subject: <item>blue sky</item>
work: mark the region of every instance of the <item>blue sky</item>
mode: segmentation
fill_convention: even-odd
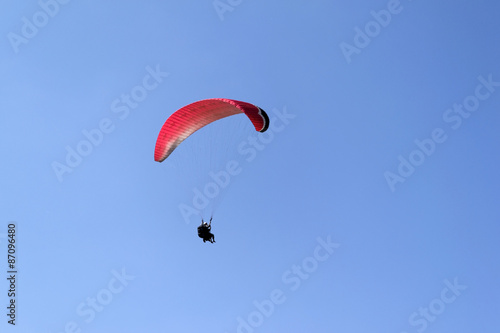
[[[8,282],[0,283],[4,331],[28,332],[305,332],[498,332],[499,278],[498,144],[500,136],[499,4],[493,1],[300,1],[276,2],[235,0],[121,2],[43,0],[5,3],[1,14],[0,150],[3,157],[0,180],[0,249],[6,257],[8,223],[17,223],[16,328],[7,323]],[[173,157],[161,164],[153,161],[154,142],[163,123],[176,109],[195,101],[215,97],[232,98],[256,104],[269,113],[273,126],[263,138],[235,115],[217,128],[239,128],[207,142],[208,130],[182,145]],[[203,189],[211,180],[207,171],[220,172],[232,160],[238,170],[218,197],[213,226],[217,244],[205,244],[196,236],[197,217],[185,218],[178,207],[192,204],[195,188]],[[228,154],[214,154],[217,167],[208,166],[197,143],[227,146]],[[242,144],[253,149],[252,158],[237,149]],[[7,277],[5,259],[0,266]]]

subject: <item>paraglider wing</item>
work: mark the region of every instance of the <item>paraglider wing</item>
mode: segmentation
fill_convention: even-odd
[[[244,102],[228,99],[208,99],[195,102],[183,107],[172,114],[163,125],[157,138],[154,156],[155,161],[162,162],[189,136],[201,128],[217,120],[236,114],[243,113],[248,117],[255,127],[256,131],[265,132],[269,126],[269,119],[264,110],[252,104]]]

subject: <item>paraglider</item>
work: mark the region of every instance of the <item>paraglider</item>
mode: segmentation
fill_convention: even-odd
[[[211,243],[215,243],[214,235],[211,232],[211,226],[212,218],[211,216],[209,223],[203,221],[203,218],[201,223],[198,227],[198,236],[203,239],[203,242],[209,241]]]
[[[269,128],[269,118],[265,111],[254,105],[249,103],[228,99],[216,98],[198,101],[183,107],[172,114],[163,125],[158,136],[156,143],[154,157],[156,162],[162,162],[189,136],[201,128],[217,120],[233,115],[243,113],[249,118],[257,131],[264,132]]]
[[[229,99],[215,98],[198,101],[183,107],[172,114],[163,125],[160,131],[156,142],[154,156],[155,161],[160,162],[165,161],[180,144],[195,132],[211,123],[230,116],[238,114],[245,114],[253,125],[256,131],[263,133],[269,128],[269,118],[265,111],[255,105],[245,102]],[[209,223],[204,222],[202,217],[202,222],[198,229],[198,235],[205,242],[215,243],[214,236],[211,232],[211,227],[212,217]]]

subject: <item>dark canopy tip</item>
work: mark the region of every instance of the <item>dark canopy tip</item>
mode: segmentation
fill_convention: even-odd
[[[264,121],[264,125],[262,129],[259,131],[262,133],[266,131],[269,127],[270,122],[269,118],[267,114],[264,110],[259,107],[259,112],[262,117]]]

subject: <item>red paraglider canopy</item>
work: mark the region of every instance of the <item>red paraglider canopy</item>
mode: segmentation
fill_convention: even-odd
[[[176,148],[180,144],[189,136],[201,128],[217,120],[236,114],[243,113],[248,117],[255,127],[256,131],[265,132],[269,126],[269,118],[265,111],[254,105],[249,103],[228,99],[217,98],[198,101],[183,107],[172,114],[163,125],[157,138],[154,156],[155,161],[161,162],[165,160]]]

